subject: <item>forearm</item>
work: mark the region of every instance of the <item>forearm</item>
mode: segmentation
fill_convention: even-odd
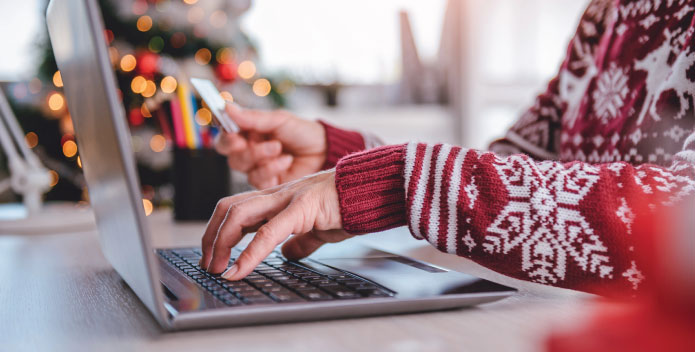
[[[518,154],[504,159],[495,154],[443,145],[410,144],[406,146],[392,146],[352,155],[340,161],[335,172],[345,230],[356,233],[372,232],[407,224],[415,237],[425,239],[442,251],[469,258],[491,269],[516,278],[585,291],[603,293],[613,290],[637,289],[642,278],[634,258],[631,232],[636,208],[642,203],[664,199],[668,203],[695,191],[695,172],[691,163],[682,161],[677,172],[651,165],[634,166],[624,163],[594,165],[579,163],[536,162],[527,156]]]

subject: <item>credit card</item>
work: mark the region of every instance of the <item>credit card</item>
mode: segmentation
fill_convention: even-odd
[[[213,114],[218,124],[228,133],[236,133],[240,131],[240,129],[227,113],[225,109],[226,101],[221,96],[219,91],[214,84],[210,80],[198,78],[191,78],[190,81]]]

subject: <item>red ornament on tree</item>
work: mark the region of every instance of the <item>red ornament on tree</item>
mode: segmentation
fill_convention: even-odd
[[[128,118],[129,118],[130,125],[135,127],[138,126],[142,125],[144,122],[144,117],[142,113],[140,108],[132,108],[129,112]]]
[[[234,62],[224,63],[218,64],[215,68],[215,73],[218,79],[225,83],[232,83],[237,77],[237,66]]]
[[[148,51],[141,51],[136,57],[137,64],[136,69],[138,74],[145,76],[149,78],[153,77],[159,68],[159,55]]]

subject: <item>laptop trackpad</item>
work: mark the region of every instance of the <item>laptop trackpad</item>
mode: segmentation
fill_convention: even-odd
[[[400,256],[390,256],[378,258],[361,258],[319,259],[322,264],[361,276],[396,292],[398,297],[405,298],[428,297],[439,295],[449,292],[456,291],[457,287],[468,285],[481,280],[475,277],[461,273],[448,271]]]

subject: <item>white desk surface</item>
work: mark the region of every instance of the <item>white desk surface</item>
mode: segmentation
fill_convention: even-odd
[[[404,227],[386,232],[359,237],[353,240],[364,241],[379,248],[461,271],[467,272],[518,288],[520,293],[504,300],[472,308],[438,312],[402,315],[177,332],[163,332],[143,305],[110,266],[101,253],[95,231],[76,233],[29,235],[0,234],[0,351],[42,350],[187,351],[359,351],[540,351],[549,332],[580,325],[598,304],[593,296],[513,280],[487,270],[467,260],[439,252],[424,242],[414,240]],[[160,210],[149,217],[153,229],[155,246],[198,246],[204,223],[173,223],[170,212]]]

